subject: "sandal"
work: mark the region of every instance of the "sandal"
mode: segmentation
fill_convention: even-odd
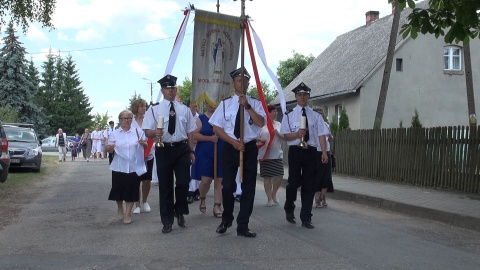
[[[316,200],[318,199],[315,199],[315,207],[318,208],[323,208],[323,207],[322,203],[320,199]]]
[[[205,201],[205,197],[200,197],[200,200],[199,209],[201,213],[205,213],[206,211]]]
[[[213,214],[213,216],[217,218],[221,218],[222,216],[221,207],[221,203],[214,203]],[[215,207],[218,207],[219,212],[215,212]]]

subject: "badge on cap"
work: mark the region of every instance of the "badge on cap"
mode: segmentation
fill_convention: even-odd
[[[238,76],[242,76],[241,75],[242,68],[239,68],[235,70],[231,72],[230,71],[230,75],[232,78],[233,79]],[[244,67],[243,71],[244,69],[244,77],[246,77],[248,79],[252,78],[251,77],[247,70]]]
[[[308,86],[304,85],[306,84],[302,82],[298,86],[291,90],[296,94],[299,93],[305,93],[310,94],[311,90]]]
[[[172,75],[168,74],[159,80],[158,82],[161,86],[163,88],[175,87],[176,85],[176,83],[177,77],[176,77]]]

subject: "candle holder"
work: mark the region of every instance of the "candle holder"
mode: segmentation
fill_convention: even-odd
[[[303,149],[307,149],[308,148],[308,144],[304,141],[304,137],[303,135],[300,139],[300,141],[298,145],[299,146],[303,148]]]
[[[160,136],[161,137],[157,137],[156,140],[156,145],[155,145],[157,148],[164,147],[164,145],[162,141],[162,137]],[[163,128],[158,128],[161,130],[163,130]]]

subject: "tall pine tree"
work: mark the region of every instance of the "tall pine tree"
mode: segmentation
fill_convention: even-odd
[[[83,130],[88,127],[92,127],[93,123],[91,114],[92,108],[90,105],[88,96],[85,95],[84,90],[81,86],[81,83],[76,66],[70,54],[68,55],[63,65],[63,85],[62,98],[65,105],[64,112],[66,116],[63,125],[66,131],[70,132],[70,134],[78,133],[82,134]]]
[[[28,68],[26,58],[25,60],[26,51],[15,34],[13,23],[10,23],[5,33],[7,35],[3,39],[4,46],[0,51],[0,107],[4,107],[8,105],[15,110],[18,116],[18,121],[24,123],[30,123],[34,124],[36,130],[41,130],[46,124],[46,117],[41,108],[35,104],[34,97],[36,90],[36,86],[30,80],[28,73]]]

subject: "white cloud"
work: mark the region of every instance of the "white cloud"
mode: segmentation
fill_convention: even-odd
[[[167,37],[165,33],[164,33],[162,29],[162,25],[157,23],[148,23],[144,28],[142,32],[142,34],[148,37],[157,38],[165,38]]]
[[[132,60],[131,62],[130,60],[129,66],[132,72],[142,74],[147,74],[149,70],[149,66],[137,60]]]
[[[58,32],[57,37],[58,40],[65,41],[69,41],[69,39],[67,35],[63,32]]]
[[[167,1],[145,0],[140,1],[120,0],[93,0],[89,1],[67,0],[57,1],[56,10],[53,19],[53,23],[57,29],[61,30],[66,29],[86,29],[95,27],[98,33],[115,32],[122,31],[126,33],[133,32],[146,31],[145,33],[153,34],[153,37],[165,36],[159,26],[154,27],[146,25],[159,24],[162,19],[172,18],[180,9],[176,1]]]
[[[45,33],[42,32],[39,28],[32,24],[29,28],[27,33],[26,35],[27,39],[33,42],[38,43],[44,43],[48,42],[48,38]]]
[[[113,64],[113,60],[109,59],[107,59],[102,62],[108,65],[112,65]]]
[[[75,40],[79,42],[85,42],[102,40],[103,39],[101,35],[96,32],[96,31],[92,29],[87,29],[89,30],[82,30],[78,31],[75,37]]]

